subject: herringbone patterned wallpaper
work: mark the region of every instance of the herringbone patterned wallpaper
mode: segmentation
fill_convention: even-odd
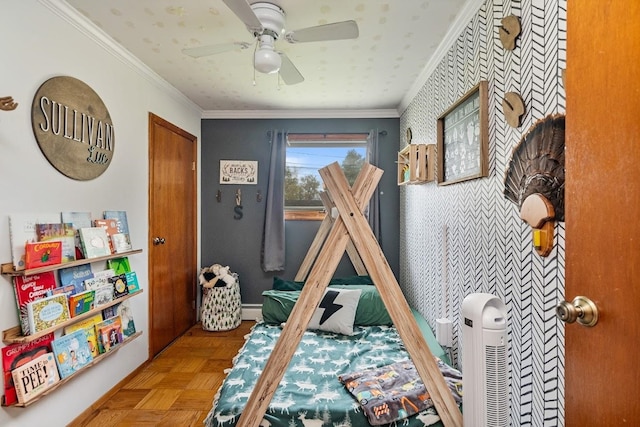
[[[475,292],[489,292],[502,299],[508,308],[509,363],[510,371],[510,418],[512,426],[564,426],[564,326],[555,318],[555,306],[564,296],[564,223],[557,223],[554,249],[549,257],[541,258],[532,247],[531,229],[520,220],[517,207],[503,197],[504,175],[512,150],[532,124],[551,113],[564,113],[565,103],[561,74],[566,58],[566,0],[487,0],[461,33],[401,117],[401,136],[409,126],[413,133],[413,143],[436,143],[436,118],[480,80],[489,81],[489,177],[442,187],[434,183],[406,186],[401,189],[400,266],[400,281],[410,304],[415,307],[434,325],[437,318],[448,317],[454,322],[454,358],[459,362],[461,349],[460,308],[465,295]],[[506,125],[501,105],[504,94],[510,91],[518,92],[525,102],[527,110],[518,129]],[[505,51],[499,41],[498,28],[503,17],[511,14],[521,17],[522,32],[513,51]]]

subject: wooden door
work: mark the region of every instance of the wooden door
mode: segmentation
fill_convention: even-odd
[[[196,137],[191,135],[157,116],[149,114],[150,160],[149,228],[150,328],[150,351],[152,358],[194,324],[196,320],[195,304],[197,271],[196,246],[197,239],[196,214]]]
[[[640,407],[637,396],[640,379],[636,349],[640,339],[639,313],[640,289],[640,2],[613,0],[569,0],[567,5],[566,148],[566,300],[571,302],[576,295],[584,295],[595,302],[599,310],[599,322],[590,328],[576,324],[566,324],[565,426],[640,426]]]

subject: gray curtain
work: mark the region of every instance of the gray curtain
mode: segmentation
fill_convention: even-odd
[[[379,191],[377,188],[370,200],[367,212],[368,221],[379,244],[382,246],[381,236],[380,215],[380,206]],[[377,129],[374,129],[369,132],[367,147],[367,162],[374,166],[378,166],[378,143],[379,133]]]
[[[281,271],[285,269],[285,238],[284,207],[284,183],[286,159],[286,131],[273,130],[269,132],[271,149],[265,209],[265,217],[261,255],[262,270],[266,272],[275,271]]]

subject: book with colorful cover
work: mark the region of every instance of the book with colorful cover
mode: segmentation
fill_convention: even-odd
[[[37,241],[41,242],[56,241],[62,241],[62,263],[74,261],[76,260],[74,231],[72,223],[38,223],[36,226]]]
[[[70,314],[72,318],[85,313],[93,309],[95,302],[95,290],[87,290],[69,296],[68,300],[69,302],[69,306]]]
[[[115,275],[126,273],[131,271],[130,263],[128,257],[122,257],[118,258],[109,259],[107,262],[108,267],[113,270]]]
[[[114,299],[120,298],[124,296],[128,295],[129,292],[126,279],[126,273],[121,274],[110,277],[109,281],[113,286],[113,293]]]
[[[66,294],[59,294],[46,297],[27,303],[27,310],[29,334],[34,334],[56,326],[70,319],[68,303],[68,299]]]
[[[129,234],[129,229],[126,211],[120,210],[105,210],[103,213],[103,219],[114,219],[118,221],[118,232],[120,233]]]
[[[103,321],[104,318],[101,312],[96,314],[86,319],[81,320],[65,327],[63,333],[68,334],[81,329],[85,330],[87,338],[87,342],[89,346],[91,353],[94,358],[100,354],[99,351],[98,341],[96,333],[95,325]]]
[[[53,353],[49,352],[39,356],[27,363],[13,370],[12,375],[17,397],[19,403],[24,404],[32,400],[60,381],[60,380]]]
[[[122,334],[122,324],[119,316],[115,316],[102,321],[94,326],[98,337],[98,342],[99,352],[102,354],[111,349],[123,341]]]
[[[17,271],[26,269],[25,260],[26,253],[25,248],[27,242],[37,242],[36,223],[53,223],[60,222],[60,213],[14,213],[9,215],[9,234],[11,247],[13,268]]]
[[[93,358],[87,339],[87,332],[83,329],[79,329],[69,334],[66,334],[56,339],[52,343],[52,348],[60,376],[63,379],[73,374],[91,362]]]
[[[17,368],[25,364],[46,353],[52,352],[51,343],[54,338],[53,332],[37,338],[31,342],[9,344],[1,349],[2,355],[2,365],[4,385],[4,397],[3,406],[9,406],[18,403],[15,386],[13,380],[12,371]]]
[[[76,293],[75,287],[72,285],[68,285],[61,287],[57,287],[47,291],[47,296],[50,296],[58,294],[66,294],[68,298],[71,295]]]
[[[61,288],[69,285],[73,285],[76,294],[85,290],[84,281],[93,277],[94,275],[90,264],[84,264],[78,266],[63,268],[59,270],[59,279]]]
[[[137,274],[134,270],[129,272],[125,273],[129,293],[133,293],[139,291],[140,289],[139,283],[137,278]]]
[[[109,240],[104,228],[100,227],[88,227],[86,228],[81,228],[79,232],[84,253],[87,259],[111,255]]]
[[[76,259],[81,259],[85,258],[79,233],[80,228],[92,227],[92,216],[91,212],[63,211],[61,214],[62,223],[71,223],[74,229],[74,239]]]
[[[21,330],[23,335],[28,335],[29,327],[27,309],[28,303],[47,296],[47,292],[57,287],[56,286],[55,274],[51,271],[27,276],[17,276],[13,277],[14,287],[14,292]]]
[[[27,242],[25,245],[25,268],[30,269],[53,265],[62,264],[62,242],[53,240],[52,241],[42,242]]]
[[[125,248],[126,245],[131,246],[130,232],[129,229],[127,215],[126,211],[120,210],[105,210],[103,213],[103,219],[113,219],[117,220],[118,234],[125,234],[124,242]],[[131,250],[130,248],[126,250]]]
[[[95,227],[100,227],[104,228],[106,233],[109,240],[109,244],[111,253],[116,253],[112,240],[112,236],[119,233],[118,224],[118,220],[114,219],[95,219],[93,222]]]

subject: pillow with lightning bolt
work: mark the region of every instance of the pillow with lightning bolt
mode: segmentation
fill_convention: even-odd
[[[330,285],[331,288],[348,289],[348,290],[359,289],[361,292],[355,316],[354,326],[392,325],[393,323],[382,299],[376,287],[371,285],[350,285]],[[265,290],[262,294],[264,298],[262,305],[262,319],[265,323],[272,324],[278,324],[286,322],[301,292],[297,291]]]
[[[361,292],[360,289],[351,290],[332,288],[327,288],[323,296],[308,325],[308,329],[313,330],[318,330],[346,335],[353,335],[353,331],[355,316]]]

